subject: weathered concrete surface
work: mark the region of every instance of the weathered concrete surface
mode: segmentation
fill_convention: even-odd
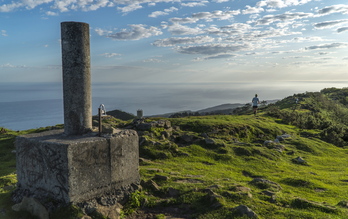
[[[62,59],[63,83],[64,115],[64,130],[66,135],[80,135],[89,132],[92,128],[92,107],[91,84],[90,61],[90,49],[89,26],[87,23],[75,22],[61,22],[61,37]]]
[[[24,190],[29,194],[34,194],[35,197],[48,197],[68,203],[71,202],[79,202],[91,199],[103,194],[133,183],[139,183],[139,155],[138,134],[133,130],[123,130],[108,137],[96,137],[96,133],[82,136],[67,136],[63,134],[63,130],[54,130],[46,132],[31,134],[17,137],[15,142],[17,154],[17,170],[18,186],[20,190]]]
[[[24,197],[21,203],[15,204],[16,205],[12,206],[12,210],[17,211],[27,211],[29,212],[40,219],[49,219],[49,214],[47,210],[39,201],[34,198],[32,198]]]

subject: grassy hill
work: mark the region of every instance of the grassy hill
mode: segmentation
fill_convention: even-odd
[[[248,218],[247,214],[266,219],[297,218],[311,219],[348,218],[348,179],[347,160],[348,130],[347,126],[348,114],[346,107],[345,89],[329,88],[319,92],[298,94],[261,108],[258,115],[254,116],[250,109],[242,108],[238,111],[238,115],[222,115],[196,116],[180,118],[151,118],[126,122],[110,117],[104,122],[116,127],[126,127],[136,129],[140,137],[140,169],[142,189],[132,194],[128,203],[123,208],[123,218],[197,218],[201,219],[216,218]],[[16,135],[46,130],[44,129],[18,132],[8,131],[0,135],[0,218],[30,218],[27,214],[11,211],[10,193],[15,187],[16,180],[15,169],[15,159],[13,141]],[[65,218],[74,218],[82,212],[75,211]],[[53,213],[52,217],[59,218],[59,213]]]

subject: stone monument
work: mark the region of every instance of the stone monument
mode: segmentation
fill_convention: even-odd
[[[139,146],[137,133],[133,130],[117,130],[117,132],[99,137],[97,132],[92,132],[90,63],[89,44],[89,24],[77,22],[63,22],[61,25],[63,77],[64,123],[64,130],[54,130],[20,136],[15,139],[18,187],[15,196],[18,203],[22,197],[33,197],[40,200],[51,199],[66,203],[78,203],[102,196],[131,185],[139,183]]]

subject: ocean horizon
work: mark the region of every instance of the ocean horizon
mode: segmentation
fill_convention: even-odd
[[[125,83],[100,83],[92,84],[92,114],[96,115],[100,104],[104,104],[107,111],[118,109],[136,115],[137,109],[142,109],[145,116],[155,115],[188,110],[195,111],[223,104],[234,103],[238,103],[245,104],[250,102],[255,93],[259,94],[260,100],[266,100],[281,99],[297,93],[303,93],[307,91],[319,91],[324,88],[331,87],[345,87],[346,82],[336,82],[332,83],[322,82],[315,83],[311,82],[300,84],[303,86],[294,86],[294,83],[287,83],[269,86],[264,83],[253,84],[247,83],[209,83],[165,84]],[[64,123],[62,82],[50,82],[48,83],[0,83],[0,126],[12,130],[25,130],[55,125]]]

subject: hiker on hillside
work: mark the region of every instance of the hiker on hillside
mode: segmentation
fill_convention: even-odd
[[[252,99],[252,103],[254,114],[255,115],[256,115],[258,107],[258,104],[260,104],[260,102],[257,94],[254,95],[256,96]]]

